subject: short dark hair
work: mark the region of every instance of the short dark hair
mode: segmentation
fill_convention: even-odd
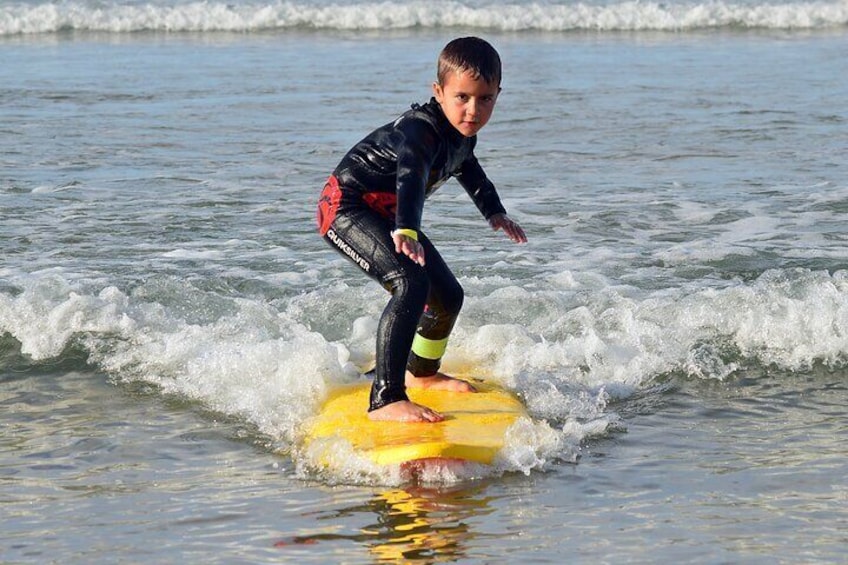
[[[480,78],[490,84],[500,85],[502,72],[500,56],[496,50],[486,41],[477,37],[464,37],[455,39],[448,43],[441,52],[438,60],[437,73],[438,83],[443,85],[448,75],[452,72],[470,72],[475,79]]]

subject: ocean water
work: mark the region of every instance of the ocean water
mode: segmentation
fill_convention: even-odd
[[[541,2],[490,0],[415,2],[231,2],[0,1],[0,532],[0,561],[9,563],[182,562],[759,563],[843,562],[848,542],[848,234],[844,219],[848,204],[848,2],[838,1]],[[450,38],[478,34],[495,44],[504,59],[504,89],[492,120],[481,134],[477,155],[531,241],[519,247],[489,230],[457,183],[447,183],[426,205],[425,226],[466,289],[466,303],[450,344],[445,370],[499,382],[526,401],[531,418],[514,428],[496,467],[452,469],[416,480],[340,457],[335,469],[318,469],[302,443],[302,429],[332,387],[358,379],[373,361],[374,331],[387,296],[318,239],[313,225],[316,194],[342,154],[367,132],[429,96],[437,52]]]

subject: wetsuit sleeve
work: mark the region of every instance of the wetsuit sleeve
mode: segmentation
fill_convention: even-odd
[[[476,157],[472,154],[469,158],[464,161],[456,177],[459,182],[470,196],[486,220],[496,214],[506,214],[495,187],[487,177]]]
[[[396,229],[405,229],[420,230],[427,183],[440,143],[435,131],[428,123],[422,120],[407,119],[399,124],[396,133],[399,137],[397,147],[397,180],[396,188],[397,196]]]

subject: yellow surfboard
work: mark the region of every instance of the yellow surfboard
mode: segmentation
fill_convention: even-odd
[[[523,405],[512,393],[493,385],[474,382],[477,392],[467,393],[413,389],[406,391],[412,401],[432,408],[445,416],[445,421],[434,423],[372,422],[367,415],[371,382],[343,386],[332,392],[320,411],[307,428],[307,445],[317,439],[338,437],[348,441],[355,452],[380,465],[401,464],[421,460],[460,460],[491,465],[504,444],[506,431],[516,420],[527,414]]]

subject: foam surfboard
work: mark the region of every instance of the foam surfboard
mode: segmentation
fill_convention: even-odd
[[[343,386],[332,392],[324,403],[318,416],[313,419],[307,429],[307,445],[317,439],[339,437],[350,443],[354,451],[380,465],[403,464],[419,461],[433,462],[455,460],[492,464],[504,443],[507,429],[527,412],[522,403],[510,392],[491,384],[474,382],[477,393],[464,393],[410,388],[406,391],[412,401],[432,408],[445,416],[445,421],[433,423],[374,422],[367,418],[367,410],[369,402],[370,381]]]

